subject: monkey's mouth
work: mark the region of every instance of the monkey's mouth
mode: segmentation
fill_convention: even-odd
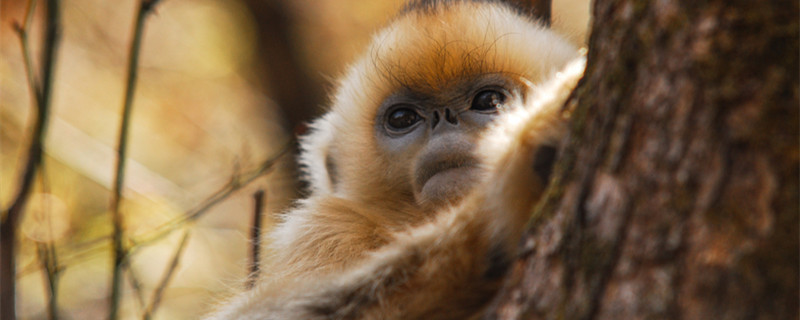
[[[474,157],[459,157],[454,159],[447,159],[430,163],[422,166],[421,170],[418,170],[417,181],[418,190],[420,198],[425,202],[436,202],[453,199],[463,195],[475,182],[480,172],[478,162]]]

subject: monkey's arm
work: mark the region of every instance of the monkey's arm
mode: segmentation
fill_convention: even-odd
[[[435,222],[398,235],[395,241],[370,255],[364,262],[339,274],[306,278],[298,277],[274,279],[235,299],[211,319],[409,319],[466,318],[480,309],[489,296],[498,288],[514,249],[505,245],[501,239],[493,239],[480,224],[488,222],[482,216],[489,217],[499,213],[482,211],[465,212],[455,209]]]

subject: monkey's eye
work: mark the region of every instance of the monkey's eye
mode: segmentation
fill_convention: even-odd
[[[389,129],[396,130],[403,130],[408,128],[412,126],[418,122],[422,119],[418,113],[412,109],[403,107],[394,110],[388,115],[387,124]]]
[[[499,108],[504,103],[506,99],[506,95],[500,91],[494,90],[485,90],[478,92],[472,100],[471,109],[479,111],[493,111]]]

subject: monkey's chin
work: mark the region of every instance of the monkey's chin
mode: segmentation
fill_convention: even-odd
[[[479,178],[481,172],[477,167],[471,166],[465,166],[463,167],[451,168],[439,172],[430,177],[424,184],[417,195],[419,202],[426,207],[435,207],[456,202],[468,193],[476,183]]]

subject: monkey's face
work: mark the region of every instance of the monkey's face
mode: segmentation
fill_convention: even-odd
[[[425,206],[435,206],[457,200],[467,192],[481,176],[480,159],[476,156],[474,148],[479,135],[488,125],[515,98],[519,91],[516,84],[499,74],[488,74],[458,80],[439,87],[435,90],[416,90],[410,87],[403,88],[385,99],[378,109],[374,124],[375,138],[380,149],[391,159],[390,170],[406,174],[417,202]]]
[[[456,201],[476,185],[482,174],[482,161],[474,150],[480,135],[503,110],[527,100],[541,81],[562,67],[576,55],[576,49],[534,22],[510,9],[490,2],[456,1],[451,5],[406,12],[375,36],[366,53],[352,65],[338,82],[332,98],[332,110],[314,126],[318,131],[305,147],[304,163],[310,167],[313,188],[320,194],[334,193],[342,197],[368,203],[385,205],[392,209],[409,205],[429,208]]]

